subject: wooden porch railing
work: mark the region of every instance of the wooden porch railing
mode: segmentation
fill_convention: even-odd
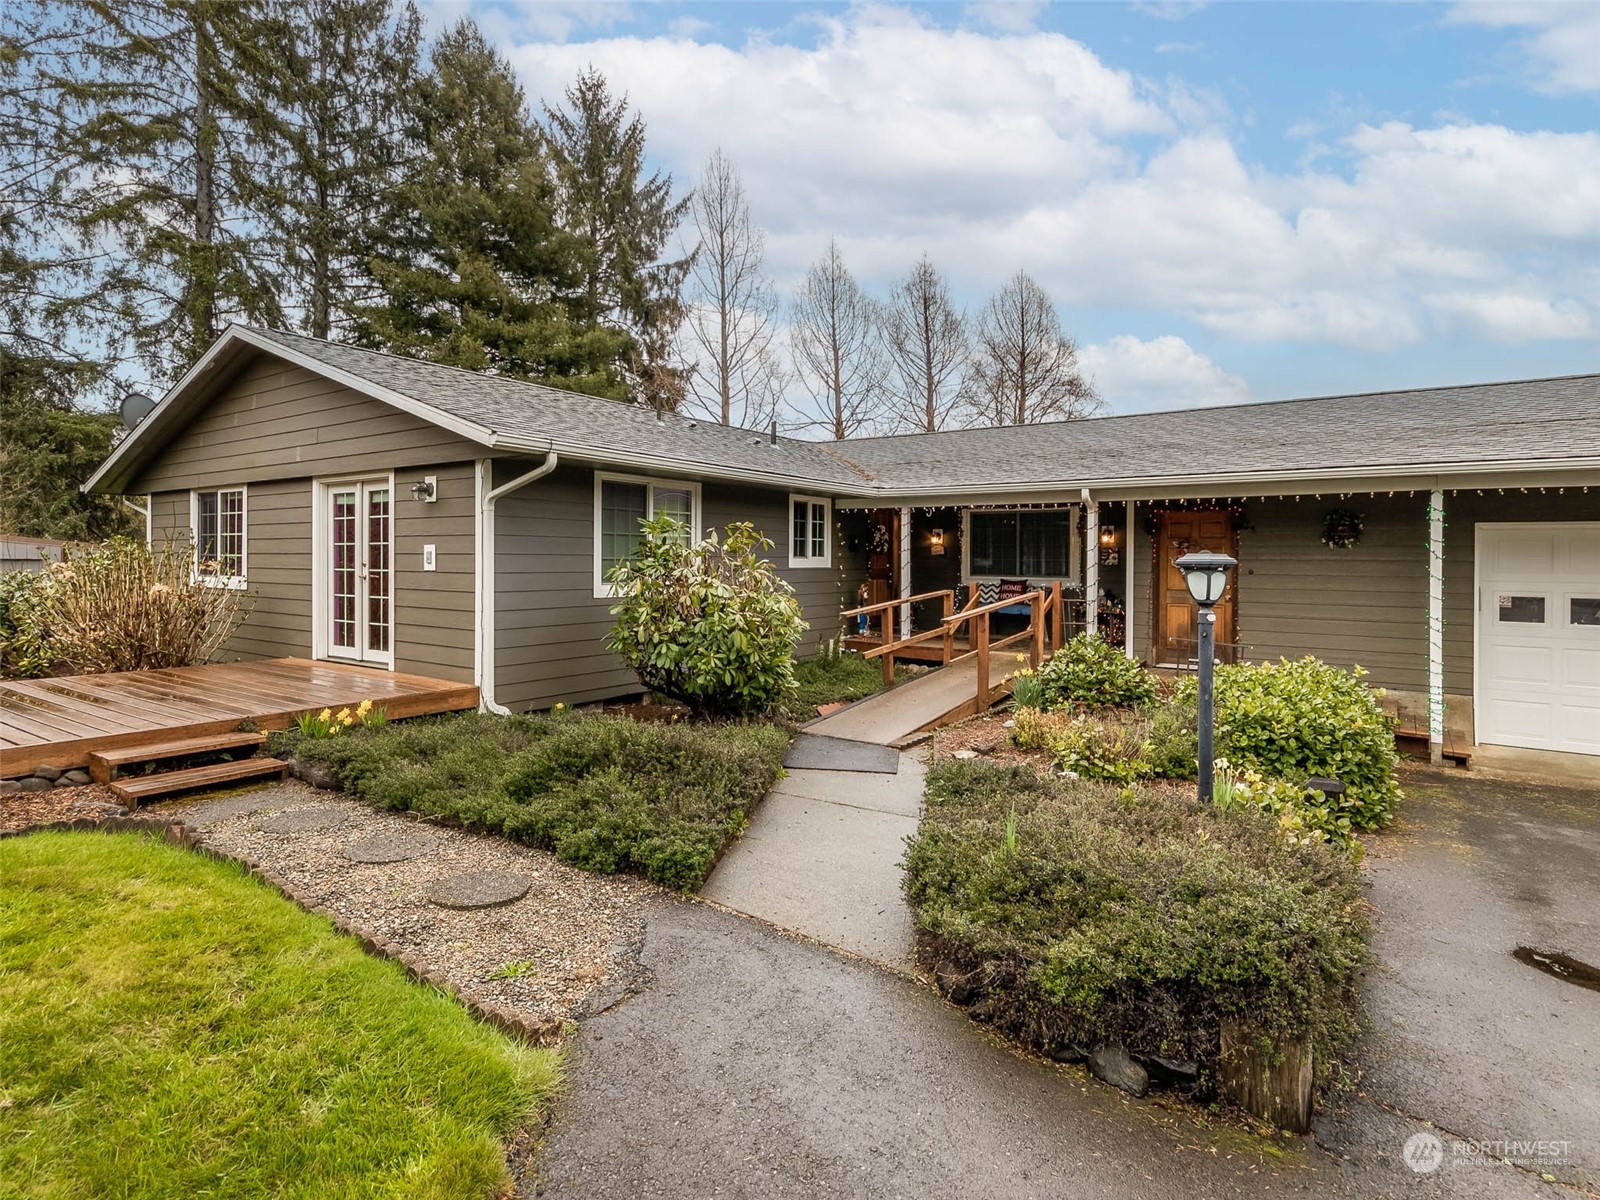
[[[914,601],[943,598],[945,611],[940,626],[899,640],[890,640],[885,622],[884,644],[862,652],[862,658],[881,658],[885,685],[893,682],[894,658],[907,647],[939,639],[942,643],[941,666],[975,657],[977,661],[976,701],[981,713],[998,697],[1003,685],[991,685],[990,663],[993,652],[1027,641],[1029,662],[1036,668],[1045,660],[1047,644],[1051,653],[1060,649],[1066,639],[1067,619],[1061,585],[1056,581],[1048,591],[1039,589],[979,606],[976,595],[960,613],[953,612],[955,592],[948,590],[861,607],[841,614],[846,617],[874,612]],[[997,640],[991,639],[990,619],[993,613],[1027,604],[1030,611],[1028,625],[1021,631]],[[963,625],[970,625],[967,652],[955,655],[955,631]]]
[[[904,605],[936,599],[943,601],[943,617],[948,619],[954,610],[955,593],[953,589],[944,589],[862,606],[841,612],[841,619],[865,614],[870,621],[875,614],[880,620],[879,636],[883,646],[863,654],[864,658],[876,657],[892,646],[901,646],[929,640],[926,633],[912,636],[897,643],[893,635],[893,611]],[[893,655],[884,659],[884,681],[886,685],[893,683]],[[944,662],[950,661],[947,653]]]

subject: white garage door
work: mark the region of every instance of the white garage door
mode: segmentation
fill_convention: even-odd
[[[1478,742],[1600,755],[1600,521],[1527,524],[1478,524],[1476,542],[1479,584],[1476,730]]]

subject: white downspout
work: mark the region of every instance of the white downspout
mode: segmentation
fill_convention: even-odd
[[[1443,675],[1443,585],[1445,513],[1443,490],[1436,488],[1429,492],[1428,560],[1429,576],[1428,647],[1428,710],[1430,762],[1436,766],[1442,764],[1445,727],[1445,709]]]
[[[1099,522],[1098,505],[1092,498],[1090,489],[1083,488],[1080,495],[1086,511],[1085,556],[1085,630],[1092,637],[1098,633],[1099,572]]]
[[[122,503],[142,517],[145,525],[145,544],[147,549],[151,547],[153,532],[152,518],[153,504],[150,497],[146,496],[146,506],[141,506],[125,496],[120,497]]]
[[[480,690],[480,709],[501,715],[510,715],[510,710],[494,701],[494,691],[496,611],[495,606],[495,540],[496,506],[498,499],[547,475],[558,466],[559,456],[552,446],[540,466],[498,487],[492,487],[492,459],[478,459],[475,491],[478,499],[478,518],[475,524],[476,537],[475,554],[477,566],[475,575],[477,634],[477,683]]]
[[[911,540],[912,534],[913,508],[903,506],[900,510],[900,529],[901,533],[899,549],[900,563],[900,598],[906,598],[913,595],[911,573],[912,551]],[[908,638],[911,634],[911,609],[909,604],[901,604],[899,611],[900,638]]]

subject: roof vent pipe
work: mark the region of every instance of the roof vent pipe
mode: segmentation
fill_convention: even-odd
[[[776,418],[774,417],[771,423],[770,430],[770,444],[774,446],[778,445],[778,427]]]

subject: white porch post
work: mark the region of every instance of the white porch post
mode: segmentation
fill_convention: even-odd
[[[1443,580],[1445,516],[1443,490],[1436,488],[1429,493],[1428,514],[1429,623],[1428,630],[1428,717],[1430,760],[1434,765],[1442,765],[1445,724],[1445,712],[1443,678]]]
[[[912,508],[903,506],[900,510],[900,593],[900,598],[906,598],[913,594],[911,587],[911,564]],[[909,604],[901,604],[900,609],[900,637],[905,638],[911,635],[911,609]]]
[[[1125,574],[1124,599],[1124,653],[1130,659],[1135,659],[1135,609],[1134,605],[1135,569],[1134,551],[1136,502],[1129,498],[1126,502],[1125,537],[1123,550]]]
[[[1081,498],[1086,510],[1085,555],[1085,574],[1084,583],[1086,632],[1093,636],[1098,630],[1099,572],[1099,520],[1098,505],[1092,498],[1090,490],[1086,488],[1081,490]]]

